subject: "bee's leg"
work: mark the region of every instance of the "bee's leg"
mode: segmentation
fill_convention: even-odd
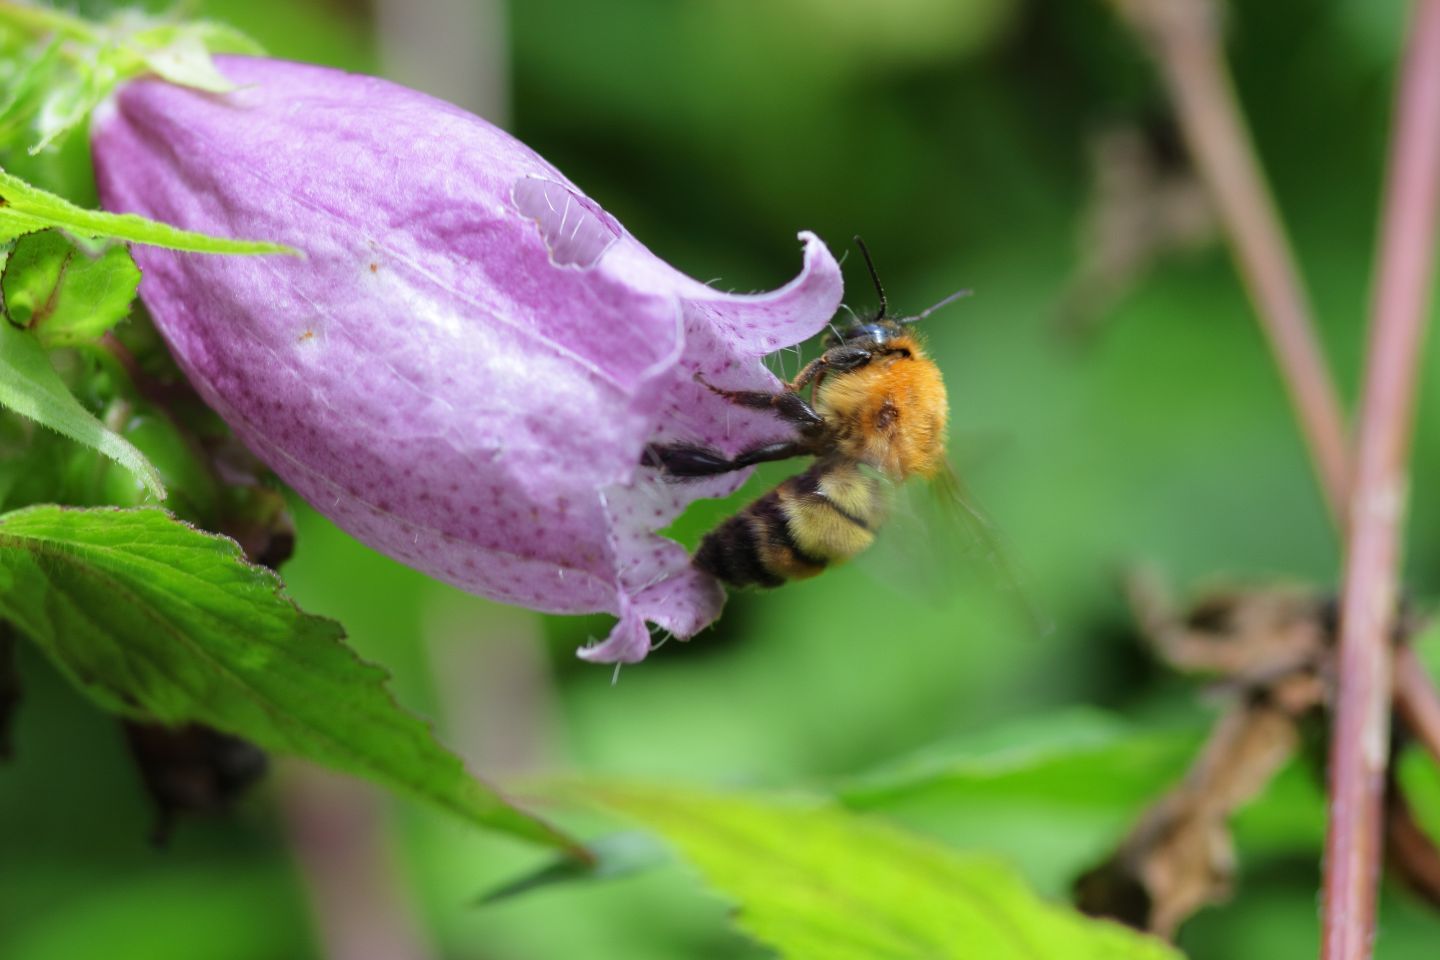
[[[754,409],[771,411],[782,420],[803,427],[814,427],[823,423],[823,418],[805,398],[792,390],[773,393],[762,391],[737,391],[720,388],[708,383],[697,375],[696,379],[713,392],[740,406]]]
[[[828,372],[845,372],[867,365],[873,357],[873,351],[867,347],[859,345],[839,345],[828,350],[819,357],[807,364],[787,386],[790,392],[797,393],[822,374]]]
[[[797,440],[785,440],[764,444],[743,451],[729,459],[719,452],[705,447],[680,444],[667,445],[651,444],[644,449],[641,461],[642,465],[656,467],[672,478],[697,478],[723,474],[761,463],[787,459],[808,454],[812,452],[804,442]]]

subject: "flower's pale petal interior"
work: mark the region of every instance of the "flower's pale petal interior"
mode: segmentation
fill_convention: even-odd
[[[457,108],[375,78],[263,59],[224,57],[218,63],[239,90],[219,97],[148,79],[128,83],[96,121],[92,137],[103,204],[209,233],[274,240],[302,250],[304,257],[219,257],[137,248],[142,295],[180,363],[206,399],[251,447],[316,508],[375,549],[467,590],[548,612],[610,612],[622,618],[610,640],[585,654],[593,660],[639,660],[646,619],[687,637],[719,615],[719,586],[693,571],[680,547],[654,534],[692,500],[733,490],[744,476],[670,485],[637,465],[647,441],[683,440],[733,451],[786,433],[774,419],[734,407],[695,380],[748,389],[775,389],[758,356],[814,333],[832,316],[841,295],[838,266],[818,239],[806,236],[805,270],[794,282],[771,294],[729,296],[685,277],[658,259],[542,158],[497,128]]]
[[[513,186],[512,199],[519,212],[535,221],[556,265],[587,269],[593,267],[606,250],[620,237],[621,231],[616,223],[592,201],[563,184],[538,177],[524,177]]]

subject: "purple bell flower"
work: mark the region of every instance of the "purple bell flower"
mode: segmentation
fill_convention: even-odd
[[[677,485],[638,465],[647,443],[684,441],[730,453],[788,433],[776,418],[732,405],[695,380],[737,389],[776,389],[759,357],[815,335],[837,310],[843,289],[838,265],[821,240],[806,232],[802,274],[774,293],[729,295],[686,277],[656,257],[552,166],[503,131],[451,105],[376,78],[268,59],[220,57],[217,66],[239,89],[222,96],[147,78],[127,83],[96,114],[91,135],[102,204],[212,234],[263,238],[291,245],[304,256],[222,257],[137,248],[142,297],[189,379],[243,440],[304,498],[363,543],[469,592],[552,613],[614,613],[620,620],[606,641],[578,652],[594,662],[636,662],[650,650],[648,622],[687,638],[717,618],[725,597],[717,582],[692,568],[682,547],[657,535],[692,499],[724,495],[742,483],[745,472]]]

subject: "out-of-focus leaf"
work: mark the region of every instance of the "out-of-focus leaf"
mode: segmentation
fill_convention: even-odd
[[[887,803],[916,795],[948,794],[964,801],[980,794],[1061,798],[1065,804],[1080,806],[1126,805],[1145,799],[1167,786],[1181,773],[1203,739],[1201,731],[1161,732],[1134,729],[1107,714],[1083,709],[1021,720],[977,735],[936,744],[873,771],[842,782],[837,793],[842,802],[856,808],[884,807]]]
[[[48,88],[61,64],[61,44],[57,39],[42,44],[27,54],[7,56],[6,73],[0,81],[0,88],[3,92],[3,103],[0,107],[0,143],[6,143],[18,137],[41,108]]]
[[[216,68],[210,55],[217,52],[262,54],[260,46],[235,29],[210,21],[180,22],[172,16],[154,16],[135,10],[121,10],[104,23],[95,23],[48,7],[7,2],[0,6],[0,24],[13,32],[42,38],[28,58],[20,55],[10,99],[25,106],[15,111],[16,116],[29,121],[39,139],[28,150],[33,156],[81,125],[106,95],[127,78],[151,72],[172,82],[220,94],[235,88]]]
[[[303,907],[289,891],[286,865],[235,860],[193,863],[173,855],[161,866],[139,861],[119,869],[125,882],[109,885],[63,860],[51,866],[53,872],[76,871],[60,911],[37,910],[18,915],[7,926],[4,945],[6,960],[61,960],[102,954],[109,960],[253,960],[258,957],[314,956],[298,953],[293,945],[309,934]],[[163,913],[163,920],[137,922],[137,917],[150,917]]]
[[[642,786],[606,785],[590,789],[592,799],[664,836],[717,889],[740,904],[736,922],[754,938],[776,949],[781,957],[868,960],[879,958],[984,958],[988,960],[1044,957],[1048,960],[1150,958],[1179,958],[1168,945],[1107,922],[1090,920],[1036,898],[1010,869],[988,858],[968,856],[824,802],[738,794],[720,795]]]
[[[128,315],[141,275],[124,245],[111,245],[93,256],[72,243],[56,230],[45,230],[19,237],[5,264],[0,279],[5,314],[13,325],[30,330],[45,347],[70,346],[95,340]]]
[[[1410,749],[1402,752],[1396,767],[1397,778],[1417,822],[1432,841],[1440,843],[1440,769],[1429,755],[1419,749]]]
[[[158,473],[141,452],[129,442],[107,428],[78,402],[62,382],[37,338],[0,319],[0,407],[6,407],[111,458],[142,479],[152,496],[164,500],[166,493]]]
[[[275,573],[245,562],[235,541],[201,532],[154,508],[81,510],[41,505],[0,516],[0,615],[37,643],[74,684],[103,707],[128,716],[169,725],[198,723],[245,738],[267,749],[297,755],[376,781],[441,807],[473,824],[585,856],[579,845],[546,823],[514,807],[494,790],[470,777],[459,759],[438,744],[425,723],[399,707],[385,688],[385,672],[360,660],[345,644],[338,623],[302,613],[285,594]]]
[[[609,880],[631,875],[671,862],[672,858],[668,849],[650,834],[641,832],[621,832],[589,841],[585,846],[593,859],[589,864],[570,857],[561,858],[483,895],[477,902],[480,906],[489,905],[543,888],[570,882]]]
[[[170,82],[216,93],[223,93],[235,89],[235,85],[218,72],[211,58],[212,53],[263,55],[265,51],[259,44],[241,32],[224,24],[208,21],[177,23],[142,17],[131,10],[120,15],[112,29],[121,36],[128,51],[141,57],[148,68]]]
[[[1107,855],[1149,802],[1180,778],[1203,739],[1203,730],[1138,729],[1095,710],[1069,710],[1021,720],[973,735],[945,741],[838,784],[839,800],[852,808],[879,811],[911,828],[964,848],[975,847],[1003,854],[1021,867],[1028,880],[1049,896],[1068,891],[1074,876]]]
[[[0,242],[6,242],[27,233],[52,227],[58,227],[73,235],[88,239],[116,239],[194,252],[240,254],[293,253],[288,247],[272,243],[212,237],[179,229],[130,214],[113,214],[81,208],[55,195],[32,186],[0,169]]]

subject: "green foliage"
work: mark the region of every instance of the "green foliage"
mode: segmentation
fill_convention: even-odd
[[[1440,845],[1440,769],[1433,758],[1422,749],[1411,747],[1400,754],[1396,766],[1396,777],[1410,805],[1418,823],[1435,844]]]
[[[164,500],[166,493],[158,473],[134,445],[106,427],[73,396],[53,367],[49,357],[36,337],[0,319],[0,405],[101,453],[123,466],[141,479],[152,496]]]
[[[1006,857],[1023,869],[1028,880],[1046,894],[1064,896],[1077,875],[1106,857],[1148,803],[1179,779],[1201,743],[1203,731],[1194,725],[1175,729],[1140,727],[1093,709],[1077,708],[1020,719],[975,734],[943,740],[839,782],[837,798],[852,809],[881,812],[911,828],[937,837],[961,849],[984,849]]]
[[[156,17],[133,10],[122,10],[103,23],[95,23],[48,8],[7,2],[0,4],[0,29],[22,38],[37,37],[26,49],[23,39],[11,53],[13,67],[7,100],[0,110],[0,131],[15,136],[17,131],[32,127],[38,139],[29,152],[38,153],[82,124],[104,97],[125,80],[148,71],[173,82],[212,92],[226,92],[235,88],[215,67],[210,54],[221,52],[259,54],[264,51],[244,34],[221,24],[206,21],[180,22],[172,16]]]
[[[19,237],[9,255],[0,278],[4,314],[13,325],[31,331],[45,348],[71,346],[96,340],[127,316],[141,277],[125,245],[107,246],[93,254],[80,249],[56,230],[45,230]]]
[[[23,935],[7,945],[6,960],[70,960],[91,954],[95,943],[107,943],[106,960],[254,960],[258,957],[295,957],[288,944],[306,934],[304,914],[287,898],[286,871],[280,868],[257,869],[248,865],[207,865],[192,868],[147,871],[141,866],[128,873],[123,889],[98,894],[73,905],[68,910],[38,915]],[[155,926],[140,940],[134,938],[136,918],[148,912],[155,902],[165,902],[170,908],[165,924]]]
[[[1101,711],[1079,708],[1054,714],[1027,718],[979,734],[938,743],[842,783],[839,793],[841,801],[854,808],[878,808],[922,795],[940,804],[970,802],[980,797],[1062,796],[1069,805],[1130,806],[1156,794],[1180,774],[1202,742],[1199,732],[1167,733],[1134,728]]]
[[[200,723],[241,736],[265,748],[302,756],[338,769],[368,777],[437,805],[475,824],[584,855],[574,843],[548,825],[524,813],[466,773],[461,762],[438,744],[424,723],[401,709],[384,689],[385,672],[358,659],[344,643],[339,624],[302,613],[283,593],[273,572],[245,563],[235,542],[198,531],[155,509],[81,510],[42,506],[0,515],[0,613],[40,647],[77,686],[105,709],[170,725]]]
[[[213,237],[179,229],[131,214],[114,214],[81,208],[60,197],[32,186],[0,169],[0,242],[9,241],[27,233],[56,226],[77,237],[94,240],[113,239],[199,253],[256,254],[294,253],[285,246],[271,243]]]
[[[1036,898],[1010,869],[988,858],[962,855],[878,821],[846,812],[825,802],[736,794],[708,794],[643,786],[605,785],[590,790],[599,802],[665,836],[711,885],[741,905],[736,921],[749,935],[775,948],[782,957],[872,960],[879,958],[1044,958],[1109,960],[1178,958],[1178,954],[1160,942],[1106,922],[1091,920]]]
[[[553,885],[578,882],[596,882],[613,880],[649,871],[672,862],[668,850],[650,834],[639,832],[621,832],[589,840],[585,846],[591,858],[589,862],[579,861],[572,857],[565,857],[545,865],[535,871],[505,883],[480,898],[479,905],[491,905]]]

